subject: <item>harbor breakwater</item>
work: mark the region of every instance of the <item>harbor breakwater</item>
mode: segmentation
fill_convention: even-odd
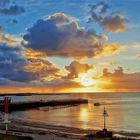
[[[40,107],[51,107],[62,106],[66,106],[70,105],[71,106],[73,105],[86,104],[88,103],[88,100],[86,99],[72,99],[68,100],[68,99],[66,100],[60,100],[44,101],[43,100],[37,101],[31,101],[25,102],[27,101],[21,102],[10,102],[9,105],[9,112],[16,111],[26,110]],[[4,111],[4,103],[3,103],[1,104],[0,105],[0,111]]]

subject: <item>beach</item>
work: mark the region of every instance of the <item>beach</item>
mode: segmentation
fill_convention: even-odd
[[[49,140],[56,139],[60,140],[59,139],[63,140],[68,139],[80,139],[86,135],[87,131],[81,129],[75,128],[71,128],[63,126],[62,126],[44,125],[43,123],[39,123],[27,120],[19,119],[15,118],[11,118],[11,124],[9,126],[9,134],[17,135],[22,136],[30,136],[34,138],[34,140],[37,140],[39,138],[41,140],[45,140],[47,136],[47,139]],[[3,133],[4,133],[5,126],[2,124],[0,124],[0,128],[2,129],[4,129],[0,131]],[[2,117],[3,113],[2,112],[0,116]]]
[[[41,95],[19,96],[12,96],[12,102],[34,101],[43,99],[47,101],[54,100],[54,99],[61,100],[77,98],[88,99],[89,103],[84,105],[72,106],[68,106],[59,108],[50,108],[44,107],[31,109],[27,110],[15,111],[9,113],[9,118],[11,122],[9,125],[9,134],[17,135],[22,136],[30,136],[36,140],[38,139],[43,140],[47,138],[48,140],[52,140],[54,139],[59,140],[87,139],[85,136],[89,134],[94,134],[98,131],[103,129],[103,118],[102,113],[104,105],[105,106],[109,114],[107,118],[107,127],[109,131],[112,131],[114,136],[127,136],[132,138],[139,139],[140,134],[139,131],[138,119],[139,113],[139,103],[138,101],[140,97],[138,93],[134,94],[132,99],[132,94],[128,93],[128,94],[107,94],[97,93],[99,94],[71,94],[65,95],[67,94],[57,95]],[[0,126],[1,133],[5,133],[5,126],[1,122]],[[98,101],[102,104],[99,106],[94,106],[93,103]],[[5,114],[1,112],[0,115],[1,121]]]

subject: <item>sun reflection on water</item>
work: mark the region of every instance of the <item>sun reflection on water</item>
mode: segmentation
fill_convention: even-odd
[[[79,114],[79,119],[83,124],[83,129],[86,129],[88,126],[89,117],[89,113],[88,108],[84,107],[86,108],[81,108]]]

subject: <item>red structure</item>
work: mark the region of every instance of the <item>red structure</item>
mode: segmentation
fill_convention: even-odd
[[[8,113],[8,104],[9,102],[8,97],[5,97],[4,100],[5,109],[5,113]]]
[[[4,100],[5,112],[4,122],[5,126],[5,133],[6,135],[5,140],[8,140],[8,125],[10,122],[8,119],[8,110],[9,102],[9,98],[8,97],[4,97]]]

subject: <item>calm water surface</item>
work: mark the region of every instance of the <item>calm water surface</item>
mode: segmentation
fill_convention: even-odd
[[[16,112],[13,112],[13,115],[23,118],[30,119],[36,121],[42,121],[45,123],[49,124],[62,125],[76,127],[87,129],[95,129],[102,128],[103,126],[103,120],[102,113],[104,106],[105,106],[109,114],[109,116],[107,119],[107,125],[109,129],[120,131],[127,131],[140,132],[140,93],[89,93],[85,93],[83,94],[77,94],[55,95],[40,95],[28,96],[12,97],[17,101],[39,100],[41,99],[46,100],[62,99],[79,98],[85,98],[89,100],[89,104],[87,105],[82,105],[73,107],[57,109],[53,110],[46,110],[46,108],[40,108],[32,110]],[[95,102],[99,102],[105,104],[103,105],[96,107],[92,104]]]

